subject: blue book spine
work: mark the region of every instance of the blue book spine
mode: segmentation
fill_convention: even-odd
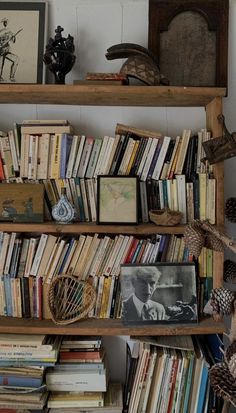
[[[7,316],[12,316],[12,302],[11,285],[10,277],[9,275],[5,275],[4,277],[4,281],[5,295],[6,300]]]
[[[42,377],[35,378],[35,377],[14,376],[7,375],[0,375],[0,385],[2,386],[6,386],[25,387],[33,387],[37,388],[37,387],[41,386],[42,382]]]
[[[205,403],[206,393],[208,382],[208,367],[204,364],[203,366],[201,378],[199,393],[198,394],[197,409],[196,413],[202,413],[203,411],[204,405]]]

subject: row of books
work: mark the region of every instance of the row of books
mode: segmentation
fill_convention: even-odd
[[[42,234],[38,237],[23,237],[15,232],[9,233],[0,233],[0,314],[17,317],[50,318],[46,298],[50,282],[58,275],[63,273],[72,274],[82,279],[90,279],[97,292],[97,301],[94,309],[90,316],[104,318],[115,318],[120,317],[120,290],[119,283],[120,265],[127,263],[135,264],[139,263],[172,262],[186,262],[193,260],[184,244],[184,237],[167,234],[161,235],[155,235],[149,238],[138,238],[132,235],[100,236],[96,233],[92,235],[81,235],[77,238],[62,237],[49,234]]]
[[[191,136],[191,129],[185,129],[180,137],[173,138],[166,136],[162,137],[160,133],[151,133],[143,135],[143,131],[135,128],[131,129],[125,125],[117,125],[115,136],[96,137],[72,134],[72,128],[67,121],[55,121],[54,125],[42,120],[37,124],[25,120],[16,128],[17,138],[12,130],[0,137],[0,146],[2,169],[0,177],[4,179],[11,178],[16,174],[23,178],[36,179],[53,179],[77,177],[84,178],[95,178],[99,175],[137,175],[143,182],[147,179],[172,179],[175,175],[184,174],[190,176],[192,172],[209,172],[210,167],[201,162],[204,155],[202,143],[210,138],[210,133],[203,128],[197,135]]]
[[[127,342],[127,366],[126,383],[124,391],[124,413],[184,413],[221,412],[222,404],[216,396],[211,388],[209,380],[209,368],[223,358],[219,348],[223,344],[220,337],[216,335],[209,335],[207,336],[185,336],[173,337],[166,339],[166,337],[147,337],[133,338],[133,341]]]

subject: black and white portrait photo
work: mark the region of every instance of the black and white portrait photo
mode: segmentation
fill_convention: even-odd
[[[190,323],[197,322],[197,303],[196,282],[195,265],[191,263],[183,263],[179,264],[173,263],[157,263],[153,264],[143,264],[139,265],[133,264],[125,264],[121,265],[121,274],[120,279],[121,285],[122,307],[122,317],[124,324],[176,323]]]
[[[43,83],[43,75],[44,71],[43,62],[43,57],[45,37],[46,2],[0,2],[0,83]]]

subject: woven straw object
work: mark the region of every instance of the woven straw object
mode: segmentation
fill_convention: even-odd
[[[149,213],[149,219],[157,225],[164,226],[174,226],[180,223],[183,215],[181,212],[177,211],[170,210],[169,208],[163,208],[165,209],[157,210],[150,210]]]
[[[96,300],[96,293],[93,287],[87,282],[79,280],[75,277],[70,275],[63,275],[55,278],[55,279],[50,286],[48,296],[48,303],[52,318],[55,324],[64,325],[72,323],[86,317],[93,308]]]

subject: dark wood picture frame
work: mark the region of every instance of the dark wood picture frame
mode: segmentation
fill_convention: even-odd
[[[7,45],[2,38],[0,33],[0,69],[2,64],[4,65],[0,83],[36,83],[40,84],[45,82],[45,67],[43,61],[43,55],[46,41],[47,23],[47,14],[48,6],[47,1],[37,1],[33,2],[23,1],[10,1],[8,2],[4,1],[0,3],[0,21],[1,29],[8,29]],[[1,45],[4,42],[5,50]]]
[[[150,264],[121,264],[121,272],[120,276],[122,305],[122,320],[125,325],[173,324],[198,323],[198,317],[197,294],[196,272],[195,263],[166,263],[158,262]],[[150,317],[146,316],[142,317],[142,304],[148,303]],[[149,282],[149,287],[146,286]]]
[[[161,73],[169,79],[170,85],[183,86],[210,86],[227,87],[228,47],[228,24],[229,0],[149,0],[149,24],[148,47],[159,59]],[[194,16],[196,16],[196,22],[189,29],[193,37],[197,34],[198,38],[195,38],[194,42],[191,46],[192,36],[184,36],[184,28],[178,24],[177,18],[187,12],[189,12],[189,22],[194,22]],[[181,71],[186,70],[187,61],[191,60],[191,56],[195,57],[188,75],[180,73],[184,81],[178,78],[177,74]],[[198,27],[199,19],[206,25],[205,45]],[[210,57],[203,54],[204,47],[209,47],[207,39],[209,34],[211,40],[214,33],[214,41],[212,40],[211,50],[208,49]],[[163,35],[167,35],[175,19],[172,36],[163,41]],[[206,64],[208,64],[208,72],[204,79],[201,70],[206,69]],[[210,79],[210,84],[205,84],[204,80]],[[195,62],[199,66],[199,70],[194,66]],[[184,54],[189,52],[189,56]],[[162,47],[169,45],[169,47]],[[176,58],[172,56],[175,54]]]
[[[97,178],[97,224],[113,224],[136,225],[138,222],[138,180],[136,176],[128,176],[124,175],[120,176],[99,175]]]

